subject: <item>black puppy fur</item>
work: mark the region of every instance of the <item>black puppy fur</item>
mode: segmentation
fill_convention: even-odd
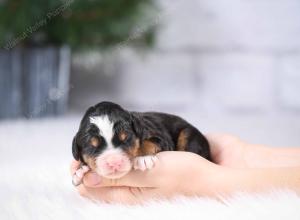
[[[128,154],[130,158],[152,154],[162,151],[187,151],[195,153],[211,161],[209,146],[207,139],[202,135],[200,131],[183,119],[177,116],[169,114],[154,112],[132,112],[125,110],[117,104],[109,102],[102,102],[89,108],[81,121],[79,129],[73,140],[72,151],[74,158],[86,164],[90,165],[85,156],[94,158],[99,155],[104,151],[107,145],[103,137],[100,136],[98,127],[89,122],[91,117],[106,115],[114,124],[114,135],[112,141],[115,148],[119,147]],[[92,138],[96,139],[99,146],[95,147],[91,142]]]

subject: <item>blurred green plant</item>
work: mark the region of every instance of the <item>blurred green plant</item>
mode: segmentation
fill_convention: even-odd
[[[109,48],[123,42],[130,44],[142,46],[151,46],[155,37],[156,24],[149,24],[149,20],[153,11],[157,9],[154,0],[56,0],[2,0],[0,3],[0,42],[2,47],[8,44],[20,46],[31,46],[60,45],[66,44],[74,48],[92,48],[96,47],[105,48]],[[135,37],[130,37],[135,34]]]

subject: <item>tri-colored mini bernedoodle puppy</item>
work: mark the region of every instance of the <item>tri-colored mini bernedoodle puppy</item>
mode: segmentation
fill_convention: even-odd
[[[112,179],[121,177],[127,174],[132,168],[142,170],[150,169],[154,166],[156,159],[156,153],[163,151],[186,151],[193,152],[209,160],[210,158],[209,144],[205,137],[193,126],[181,118],[177,116],[169,114],[154,112],[146,112],[144,113],[127,111],[117,104],[109,102],[102,102],[89,108],[81,121],[79,129],[73,140],[72,148],[72,152],[75,159],[81,161],[82,167],[80,172],[76,172],[73,178],[73,185],[79,185],[83,176],[82,172],[86,172],[90,169],[101,176]]]

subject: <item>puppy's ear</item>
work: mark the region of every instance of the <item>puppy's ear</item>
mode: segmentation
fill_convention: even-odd
[[[76,158],[74,159],[78,161],[80,158],[80,152],[79,147],[76,141],[76,137],[77,137],[76,135],[73,139],[72,144],[72,152],[74,158]]]

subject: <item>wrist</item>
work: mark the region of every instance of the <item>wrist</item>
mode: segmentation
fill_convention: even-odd
[[[270,165],[268,159],[270,156],[270,149],[267,147],[262,145],[246,144],[245,147],[244,155],[245,167],[248,168],[252,168],[265,167],[266,165]]]
[[[236,192],[241,192],[256,193],[265,192],[276,189],[286,189],[293,190],[298,193],[300,193],[300,167],[291,167],[289,168],[267,168],[245,169],[228,169],[222,182],[218,189],[216,196],[221,195],[221,196],[226,195],[232,194]],[[218,182],[222,181],[219,177]]]

